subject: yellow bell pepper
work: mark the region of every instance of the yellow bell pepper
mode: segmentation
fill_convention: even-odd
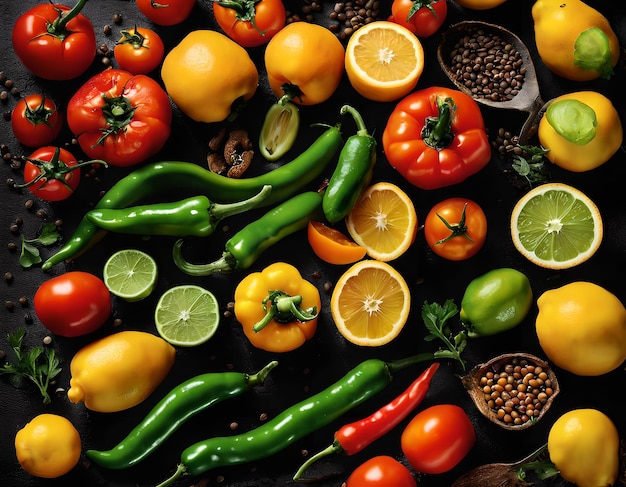
[[[316,331],[319,312],[321,308],[321,300],[318,288],[303,278],[297,269],[288,263],[279,262],[270,265],[261,271],[249,274],[237,285],[234,297],[234,312],[237,319],[241,324],[245,334],[253,346],[271,352],[287,352],[296,349],[312,338]]]
[[[454,4],[455,3],[465,8],[476,10],[486,10],[494,8],[504,3],[507,0],[454,0]]]
[[[209,30],[197,30],[191,32],[167,54],[162,65],[161,74],[166,91],[180,110],[195,121],[211,123],[234,118],[255,93],[258,85],[258,70],[244,48],[221,33]]]
[[[550,161],[562,168],[575,172],[584,172],[595,168],[607,162],[620,148],[623,140],[623,130],[619,115],[611,101],[602,94],[592,91],[582,91],[563,95],[552,100],[540,121],[538,131],[539,143],[548,151],[545,155]]]
[[[68,399],[73,403],[83,402],[88,409],[99,412],[115,412],[127,409],[140,403],[148,397],[166,377],[175,362],[175,349],[163,339],[150,333],[138,331],[122,331],[97,340],[81,348],[73,357],[70,364],[70,388],[67,393]]]
[[[532,8],[532,15],[534,22],[535,41],[539,55],[546,66],[558,76],[575,81],[587,81],[601,77],[607,79],[614,74],[613,70],[619,59],[620,53],[619,40],[605,17],[598,11],[579,0],[536,0]]]

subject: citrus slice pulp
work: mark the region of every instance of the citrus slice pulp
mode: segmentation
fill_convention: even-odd
[[[209,291],[199,286],[193,285],[181,285],[169,289],[160,297],[155,310],[155,325],[160,336],[174,346],[188,347],[199,345],[209,340],[217,330],[220,318],[217,298]]]
[[[387,263],[369,259],[355,263],[340,277],[333,290],[331,297],[331,313],[338,330],[348,341],[357,345],[373,347],[385,345],[393,340],[400,332],[407,321],[410,309],[411,296],[407,283],[400,273]]]
[[[104,265],[103,274],[103,280],[106,286],[112,294],[130,302],[138,301],[145,298],[151,294],[156,284],[158,271],[156,262],[150,255],[142,251],[133,249],[122,249],[111,255]]]
[[[599,210],[593,201],[581,191],[571,186],[561,183],[546,183],[527,192],[516,204],[512,212],[510,226],[513,243],[517,250],[529,260],[539,266],[552,269],[567,269],[586,261],[598,250],[603,237],[603,223]]]

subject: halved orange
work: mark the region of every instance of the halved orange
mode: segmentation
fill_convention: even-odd
[[[423,47],[416,35],[403,26],[389,21],[375,21],[361,27],[352,34],[346,47],[345,60],[345,67],[349,82],[357,92],[369,100],[385,102],[396,100],[406,95],[415,88],[424,68],[424,54]]]
[[[354,264],[341,276],[333,289],[331,297],[331,313],[338,330],[348,341],[357,345],[373,347],[384,345],[390,342],[400,333],[409,316],[411,298],[408,286],[403,276],[388,263],[367,259]]]
[[[339,265],[351,264],[363,258],[366,254],[366,249],[360,246],[338,230],[316,221],[310,221],[308,224],[308,240],[311,247],[314,252],[319,258],[328,263]]]
[[[395,184],[387,182],[378,182],[366,188],[353,208],[346,217],[346,226],[350,235],[356,243],[366,248],[368,254],[371,258],[381,261],[388,261],[398,258],[407,251],[414,241],[417,232],[418,220],[414,204],[408,195]]]

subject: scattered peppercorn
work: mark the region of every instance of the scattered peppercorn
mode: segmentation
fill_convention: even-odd
[[[43,338],[43,344],[46,345],[50,345],[52,342],[52,337],[48,335]]]
[[[106,24],[103,28],[103,33],[108,36],[109,35],[112,33],[112,29],[110,25]]]
[[[112,18],[112,19],[114,23],[119,25],[120,24],[123,22],[123,17],[121,13],[115,13]]]
[[[9,311],[13,311],[14,307],[14,302],[10,300],[7,300],[5,303],[5,308]]]
[[[5,281],[10,282],[13,280],[13,274],[10,272],[5,272],[4,278],[5,276]]]
[[[14,242],[9,242],[7,245],[7,249],[11,252],[15,252],[17,249],[17,244]]]
[[[27,313],[24,314],[24,320],[26,324],[31,324],[33,323],[33,319],[31,314],[27,312]]]
[[[25,297],[23,296],[19,298],[18,301],[21,306],[24,307],[28,306],[28,299]]]

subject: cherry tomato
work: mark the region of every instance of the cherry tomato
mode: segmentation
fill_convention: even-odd
[[[255,47],[265,44],[279,31],[284,27],[286,20],[286,11],[282,0],[215,0],[213,4],[213,11],[217,22],[221,29],[233,40],[244,47]]]
[[[309,221],[307,231],[308,241],[315,254],[321,259],[328,263],[340,265],[353,263],[363,258],[366,253],[366,249],[357,244],[341,232],[320,222]]]
[[[436,254],[448,260],[459,261],[467,259],[475,255],[483,246],[486,238],[487,228],[487,218],[481,207],[473,201],[465,198],[448,198],[435,205],[430,211],[426,217],[424,225],[424,233],[427,244]]]
[[[54,334],[66,337],[73,337],[82,336],[94,332],[103,326],[111,315],[111,297],[109,291],[102,280],[93,274],[81,271],[71,271],[45,281],[39,288],[34,295],[34,310],[42,325]]]
[[[137,6],[140,12],[146,16],[149,20],[158,25],[163,26],[171,26],[181,23],[189,17],[193,8],[196,4],[196,0],[136,0]]]
[[[40,147],[51,143],[60,133],[63,123],[63,118],[54,101],[46,96],[37,94],[32,94],[20,99],[13,110],[11,116],[11,122],[13,133],[19,142],[28,147]]]
[[[14,51],[26,68],[35,75],[48,80],[69,80],[78,77],[88,69],[95,58],[96,52],[96,41],[95,32],[92,24],[88,18],[79,13],[85,4],[87,0],[80,0],[73,8],[50,2],[43,2],[30,9],[18,18],[13,27],[12,40]]]
[[[410,465],[417,471],[427,474],[438,474],[446,472],[455,467],[469,452],[475,443],[476,438],[474,428],[466,413],[461,407],[451,404],[440,404],[428,408],[420,412],[408,423],[401,436],[401,448]]]
[[[436,33],[444,22],[447,16],[447,0],[394,0],[391,8],[393,13],[388,20],[404,26],[419,37],[428,37]]]
[[[409,469],[393,458],[385,455],[381,455],[370,459],[355,469],[346,482],[346,487],[417,487],[417,482],[413,477]]]
[[[158,67],[163,60],[165,51],[164,44],[161,38],[157,33],[150,29],[135,26],[132,30],[125,30],[121,31],[121,37],[114,49],[114,56],[120,68],[134,74],[148,74]]]

